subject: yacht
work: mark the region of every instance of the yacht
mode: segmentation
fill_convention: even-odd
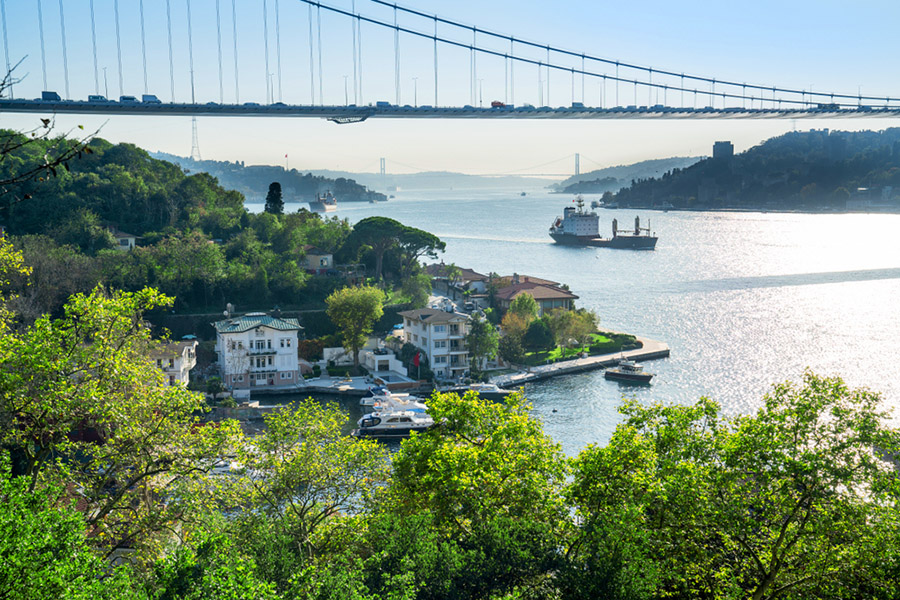
[[[514,390],[507,390],[500,388],[495,384],[489,383],[475,383],[468,385],[454,386],[448,389],[447,392],[456,393],[462,395],[469,391],[475,392],[483,398],[491,400],[503,400],[508,396],[517,392]]]
[[[384,412],[375,412],[362,417],[357,421],[358,428],[352,431],[352,436],[360,438],[385,439],[402,439],[408,437],[413,432],[423,432],[434,426],[434,420],[427,413],[410,410],[389,410]]]
[[[618,362],[616,367],[605,371],[604,377],[609,380],[614,380],[635,383],[649,383],[654,375],[644,371],[642,365],[630,360],[623,359]]]

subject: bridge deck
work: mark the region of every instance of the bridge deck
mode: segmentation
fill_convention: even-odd
[[[605,108],[585,107],[537,107],[525,106],[489,108],[485,107],[377,106],[336,106],[233,104],[208,103],[204,104],[121,102],[57,101],[0,99],[0,113],[26,113],[150,115],[289,117],[310,117],[323,118],[339,122],[357,122],[371,118],[500,119],[721,119],[871,118],[900,117],[900,108],[785,108],[689,108],[657,106],[638,106]]]

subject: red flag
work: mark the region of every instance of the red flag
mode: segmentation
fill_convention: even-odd
[[[285,158],[288,158],[288,154],[285,154]]]
[[[413,360],[413,365],[418,367],[420,363],[420,353],[417,352]]]

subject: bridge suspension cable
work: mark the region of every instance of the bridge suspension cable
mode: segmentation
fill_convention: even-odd
[[[221,20],[220,9],[220,0],[216,0],[216,18],[217,40],[218,62],[219,87],[220,97],[220,103],[224,103],[223,67],[222,52]]]
[[[122,65],[121,48],[120,22],[119,15],[119,8],[118,0],[114,0],[114,8],[115,26],[117,46],[117,56],[118,72],[120,96],[124,94],[124,82]]]
[[[501,58],[508,55],[489,48],[475,48],[470,44],[424,32],[359,14],[350,13],[342,9],[323,4],[315,0],[301,0],[309,5],[363,21],[400,32],[427,39],[436,39],[445,44]],[[710,98],[757,100],[781,104],[808,106],[814,105],[816,101],[810,93],[805,90],[727,83],[727,84],[759,90],[773,90],[773,95],[779,92],[785,94],[804,95],[800,98],[765,98],[762,94],[746,96],[735,92],[710,92]],[[616,81],[617,106],[619,82],[633,85],[636,93],[637,86],[662,87],[663,84],[652,84],[646,81],[620,76],[618,72],[619,67],[649,71],[650,67],[639,67],[626,63],[584,55],[586,59],[616,65],[617,69],[617,76],[585,70],[583,74],[589,77],[610,79]],[[859,100],[882,100],[889,103],[892,99],[888,97],[838,94],[827,92],[817,92],[813,95],[820,98],[839,98]],[[653,69],[656,74],[670,74],[687,79],[711,83],[714,79],[710,78],[686,75]],[[431,19],[433,16],[379,0],[371,0],[377,3]],[[517,56],[513,59],[519,62],[537,66],[540,73],[545,63],[543,61]],[[570,71],[573,67],[569,65],[547,64],[548,80],[550,70]],[[667,86],[674,91],[681,90],[694,93],[695,97],[700,90],[683,86]],[[440,22],[447,23],[469,31],[474,27],[438,18]],[[515,42],[547,50],[548,46],[516,39]],[[582,53],[575,53],[566,50],[552,49],[556,53],[580,57]],[[479,32],[507,39],[512,37],[474,28]],[[715,80],[719,85],[726,85],[725,81]],[[583,73],[580,68],[575,73]],[[805,94],[811,96],[808,101]],[[893,101],[898,102],[896,96]]]
[[[64,14],[63,4],[62,0],[59,0],[60,24],[64,77],[66,99],[70,98],[69,80],[69,76],[67,54],[66,32]]]
[[[37,4],[39,31],[41,49],[41,61],[42,65],[43,87],[44,91],[48,89],[48,85],[46,63],[46,57],[44,33],[43,22],[42,0],[38,0]]]
[[[94,0],[90,0],[91,36],[92,34],[93,63],[95,86],[95,94],[99,96],[99,78],[98,61],[96,37],[96,26],[95,21]]]
[[[139,0],[139,6],[140,20],[141,38],[142,60],[143,72],[144,94],[149,94],[147,69],[146,46],[145,26],[144,9],[144,4],[143,0]]]
[[[282,73],[281,54],[280,31],[279,0],[275,0],[274,9],[275,7],[275,22],[276,44],[277,73],[278,83],[278,100],[282,102]]]
[[[2,16],[2,29],[4,41],[4,54],[6,65],[6,72],[5,81],[10,93],[10,98],[14,98],[13,87],[13,80],[11,74],[12,71],[9,57],[8,36],[7,30],[6,7],[6,0],[0,0],[0,16]],[[95,78],[96,76],[96,65],[95,67]]]
[[[175,101],[174,65],[172,36],[171,19],[171,0],[166,0],[167,27],[168,37],[169,66],[170,76],[170,85],[171,103]]]
[[[235,103],[239,103],[239,76],[238,53],[238,34],[236,12],[236,0],[232,0],[232,15],[233,35],[234,69],[235,91]]]

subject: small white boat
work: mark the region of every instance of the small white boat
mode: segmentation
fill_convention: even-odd
[[[492,383],[475,383],[468,385],[454,386],[446,391],[462,395],[469,391],[475,392],[483,398],[491,400],[502,400],[516,391],[512,390],[505,390]]]

